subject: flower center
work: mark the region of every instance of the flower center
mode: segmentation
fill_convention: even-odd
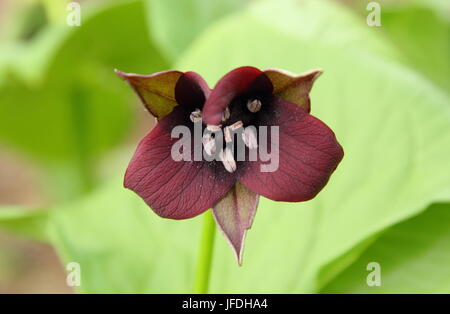
[[[252,99],[239,100],[235,101],[222,112],[222,125],[206,125],[207,133],[204,133],[202,140],[203,147],[206,153],[211,156],[218,153],[218,157],[228,172],[233,173],[237,168],[235,154],[233,148],[237,145],[234,145],[233,140],[234,132],[239,132],[246,147],[250,149],[256,149],[258,145],[256,130],[252,123],[255,119],[254,115],[261,110],[262,104],[260,99],[250,98]],[[190,114],[190,120],[195,123],[202,120],[202,113],[200,109],[197,109]],[[223,143],[222,147],[218,149],[218,143],[216,136],[223,136],[222,141],[218,142]]]

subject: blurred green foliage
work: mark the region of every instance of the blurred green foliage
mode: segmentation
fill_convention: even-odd
[[[175,61],[180,54],[191,45],[199,33],[200,33],[211,23],[226,15],[236,11],[243,6],[243,0],[227,0],[217,1],[195,0],[182,1],[176,0],[168,0],[164,1],[156,0],[147,0],[147,19],[150,33],[154,42],[158,44],[170,60]]]
[[[448,251],[450,244],[450,230],[449,226],[450,216],[450,204],[435,204],[419,215],[395,226],[383,233],[377,241],[370,246],[354,264],[336,277],[322,292],[327,293],[370,293],[374,292],[381,293],[448,293],[450,289],[450,283],[448,266],[450,262]],[[364,279],[367,275],[366,267],[371,261],[376,261],[381,265],[382,275],[382,284],[378,287],[369,287]]]
[[[440,87],[448,92],[450,91],[450,81],[449,77],[450,67],[450,23],[441,18],[437,17],[435,12],[427,8],[414,6],[406,8],[386,10],[383,14],[383,26],[394,45],[406,56],[407,64],[422,72],[435,83]]]
[[[83,19],[83,27],[70,27],[64,24],[49,25],[34,42],[16,49],[14,62],[9,69],[11,73],[0,88],[0,136],[3,142],[38,158],[55,171],[61,171],[61,167],[56,165],[69,163],[81,176],[80,183],[91,185],[86,173],[91,171],[88,164],[94,162],[98,155],[121,142],[129,131],[132,120],[132,104],[127,86],[116,77],[113,71],[115,67],[130,72],[154,72],[168,68],[168,63],[150,40],[147,32],[144,13],[143,2],[133,1],[97,8]],[[33,71],[36,66],[39,70],[38,76]],[[134,52],[130,58],[130,51]]]
[[[312,113],[332,127],[345,150],[346,156],[324,191],[315,200],[305,203],[278,203],[263,199],[247,241],[243,268],[237,267],[224,238],[216,238],[211,292],[248,292],[450,292],[449,241],[450,162],[449,20],[419,0],[404,7],[382,5],[382,28],[370,28],[365,23],[365,10],[355,9],[360,15],[332,1],[266,0],[248,2],[232,0],[213,1],[185,0],[179,8],[173,1],[138,0],[104,4],[92,9],[78,28],[50,24],[28,44],[9,43],[0,49],[0,138],[2,143],[35,157],[51,171],[60,171],[63,163],[72,173],[59,175],[62,181],[73,180],[73,173],[78,174],[80,183],[90,186],[91,193],[62,205],[56,204],[43,211],[28,213],[9,208],[0,212],[0,226],[13,232],[53,244],[64,262],[80,262],[82,271],[82,292],[191,292],[200,219],[179,222],[160,219],[133,193],[122,188],[122,168],[114,167],[110,183],[93,191],[92,166],[104,154],[122,143],[134,121],[135,95],[112,73],[114,68],[130,72],[149,73],[170,68],[200,72],[212,85],[227,71],[238,66],[276,67],[299,73],[314,68],[326,70],[312,90]],[[378,261],[382,266],[383,286],[372,288],[365,285],[366,266],[369,261]],[[126,155],[131,156],[133,148],[126,148]]]

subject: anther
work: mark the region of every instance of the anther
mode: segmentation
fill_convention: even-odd
[[[230,111],[228,107],[227,107],[222,114],[222,122],[223,122],[227,121],[230,117]]]
[[[243,126],[243,122],[242,121],[238,121],[233,124],[228,127],[233,131],[237,131],[236,130]]]
[[[208,155],[212,156],[216,151],[216,145],[215,140],[212,135],[208,133],[203,136],[202,141],[205,151]]]
[[[228,143],[232,142],[231,132],[230,131],[230,127],[228,126],[224,128],[224,138],[226,143]]]
[[[254,113],[258,112],[261,108],[262,105],[260,100],[256,99],[252,99],[254,100],[248,100],[247,103],[247,107],[250,112]]]
[[[198,122],[200,122],[202,119],[202,113],[200,109],[197,109],[191,113],[190,116],[190,120],[195,123]]]
[[[242,137],[245,144],[245,145],[251,149],[256,149],[258,146],[256,134],[255,129],[252,127],[247,127],[248,128],[245,128],[243,134],[242,132]]]
[[[221,150],[219,156],[225,168],[228,172],[232,173],[237,170],[235,169],[237,168],[236,163],[234,159],[233,154],[230,147],[226,147],[225,150]]]
[[[212,132],[216,132],[220,130],[221,129],[221,125],[217,125],[207,124],[207,129]]]

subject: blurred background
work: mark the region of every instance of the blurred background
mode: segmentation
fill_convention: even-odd
[[[249,236],[243,269],[238,269],[224,240],[217,239],[212,292],[425,292],[450,292],[450,78],[450,2],[446,0],[351,1],[261,0],[81,0],[74,6],[63,0],[0,0],[0,293],[147,292],[190,292],[198,237],[199,219],[176,223],[159,219],[133,194],[121,188],[123,173],[138,141],[153,127],[155,121],[145,110],[129,87],[116,77],[113,70],[146,74],[173,68],[196,71],[205,76],[211,86],[226,72],[237,66],[280,67],[294,73],[322,67],[326,72],[317,82],[312,94],[312,113],[333,127],[346,152],[343,163],[319,198],[310,203],[282,205],[264,200]],[[381,287],[371,288],[366,285],[366,263],[378,260],[386,277]],[[74,288],[66,284],[66,264],[72,261],[80,262],[82,272],[82,285]],[[268,276],[262,283],[261,272]],[[78,7],[81,25],[77,25]]]

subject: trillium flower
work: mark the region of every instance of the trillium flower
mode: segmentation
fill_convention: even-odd
[[[293,75],[284,71],[273,69],[262,71],[253,67],[240,67],[226,74],[211,90],[201,76],[193,72],[166,71],[147,76],[117,72],[135,90],[150,113],[158,119],[157,125],[140,143],[126,171],[124,185],[135,192],[161,217],[175,219],[187,219],[198,215],[211,208],[216,222],[234,250],[240,265],[246,231],[252,226],[260,195],[275,201],[298,202],[310,200],[324,187],[343,156],[343,151],[331,129],[321,121],[310,114],[310,102],[309,93],[316,78],[322,73],[318,69],[299,75]],[[179,125],[189,128],[194,138],[195,126],[200,125],[203,135],[200,145],[207,155],[217,154],[220,158],[211,160],[174,160],[171,155],[172,147],[180,139],[172,137],[172,130]],[[252,160],[239,160],[235,149],[237,138],[242,140],[247,155],[263,147],[268,152],[277,157],[276,169],[263,170],[268,161],[259,156]],[[261,137],[263,128],[269,130],[264,142]],[[217,145],[217,133],[221,138],[223,145]],[[229,133],[238,131],[241,136],[233,137]]]

